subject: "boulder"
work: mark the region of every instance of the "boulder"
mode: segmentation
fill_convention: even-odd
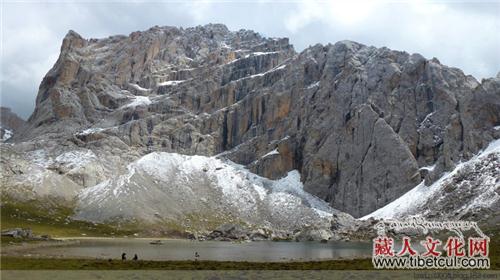
[[[1,235],[4,236],[12,237],[17,238],[30,239],[34,237],[34,236],[31,229],[15,228],[13,229],[8,229],[1,232]]]

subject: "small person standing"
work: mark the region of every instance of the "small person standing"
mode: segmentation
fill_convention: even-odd
[[[138,260],[138,258],[137,254],[134,254],[133,260],[136,261]]]
[[[126,260],[126,253],[122,253],[121,258],[122,256],[122,261]]]

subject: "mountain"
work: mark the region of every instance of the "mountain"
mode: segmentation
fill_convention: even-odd
[[[364,219],[373,218],[383,219],[394,218],[401,218],[414,215],[420,215],[429,219],[470,220],[487,220],[491,226],[498,222],[498,213],[500,209],[500,195],[499,191],[500,185],[500,139],[494,141],[483,151],[468,161],[458,164],[455,169],[447,173],[431,185],[427,187],[423,182],[408,192],[389,204],[362,218]]]
[[[417,186],[431,186],[461,162],[469,160],[500,136],[500,77],[479,81],[458,69],[443,65],[435,58],[428,60],[420,55],[344,41],[326,45],[314,45],[297,54],[286,38],[266,38],[250,30],[230,31],[220,23],[191,28],[155,27],[145,31],[99,39],[85,39],[72,30],[64,37],[59,58],[40,84],[35,109],[23,131],[12,138],[13,145],[3,147],[2,157],[9,155],[20,159],[15,162],[2,161],[5,169],[2,185],[11,197],[62,198],[76,201],[74,218],[100,222],[123,220],[171,225],[171,221],[193,221],[180,227],[195,227],[201,224],[192,220],[203,220],[201,228],[208,229],[229,222],[294,231],[312,226],[321,230],[337,223],[356,225],[354,218],[363,217],[389,204]],[[282,226],[283,221],[297,226]]]
[[[4,142],[11,138],[15,133],[20,131],[25,125],[25,121],[16,114],[8,107],[0,107],[0,141]]]
[[[330,219],[333,213],[341,214],[329,207],[327,203],[305,192],[300,181],[300,176],[297,171],[292,171],[284,178],[274,181],[263,178],[251,173],[241,166],[202,156],[188,156],[176,154],[153,152],[130,164],[127,173],[84,190],[78,197],[77,218],[101,222],[119,218],[126,221],[133,219],[141,221],[163,222],[171,224],[178,224],[183,228],[190,228],[199,223],[208,225],[214,219],[228,223],[242,222],[263,228],[272,228],[276,230],[294,231],[313,225],[326,228],[330,228]]]

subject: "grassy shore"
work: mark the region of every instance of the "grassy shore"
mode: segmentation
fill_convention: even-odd
[[[135,269],[146,270],[150,269],[169,270],[335,270],[339,269],[358,270],[374,269],[370,259],[342,260],[299,262],[242,262],[220,261],[131,261],[91,259],[70,259],[48,258],[5,257],[1,256],[1,270],[44,270],[48,269],[55,270],[124,270]]]
[[[244,262],[222,261],[149,261],[145,260],[135,261],[127,260],[129,261],[98,259],[50,258],[46,257],[39,258],[18,256],[14,255],[3,255],[0,260],[1,262],[1,269],[6,270],[116,270],[219,270],[369,270],[374,268],[370,259],[337,260],[321,261],[291,262]],[[491,243],[490,244],[490,268],[494,270],[500,270],[500,235],[490,232]]]
[[[61,206],[56,204],[47,205],[39,202],[27,203],[20,203],[2,195],[2,202],[0,214],[1,214],[1,222],[0,226],[2,230],[13,228],[30,228],[34,234],[40,235],[45,234],[52,237],[85,236],[113,237],[114,236],[131,236],[140,229],[140,225],[133,226],[127,225],[110,225],[73,220],[68,217],[73,216],[73,208]]]
[[[46,257],[41,258],[25,257],[14,254],[4,253],[1,257],[0,269],[24,270],[37,269],[94,270],[153,269],[166,270],[334,270],[338,269],[355,270],[373,269],[371,259],[339,260],[296,262],[242,262],[220,261],[130,261],[91,259],[52,258]],[[2,201],[1,211],[1,229],[20,227],[25,228],[31,228],[35,234],[48,234],[54,237],[83,236],[106,237],[133,236],[136,232],[140,231],[140,227],[127,225],[118,227],[102,224],[97,224],[67,219],[72,213],[72,208],[56,207],[50,207],[49,215],[34,204],[19,204],[9,201]],[[490,269],[500,269],[500,230],[497,225],[489,228],[485,227],[484,232],[491,238],[490,247]],[[16,246],[20,243],[43,243],[47,241],[38,241],[1,237],[1,250],[6,252],[9,246]]]

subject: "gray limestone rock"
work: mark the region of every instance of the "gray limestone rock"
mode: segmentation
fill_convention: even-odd
[[[298,170],[305,190],[330,204],[334,208],[359,218],[391,202],[424,180],[429,185],[461,161],[469,159],[494,139],[499,138],[500,112],[500,77],[479,81],[457,69],[443,65],[436,59],[428,60],[420,55],[363,45],[352,41],[341,41],[334,44],[314,45],[297,54],[286,38],[265,38],[250,30],[230,31],[223,25],[211,24],[192,28],[154,27],[145,31],[99,39],[85,39],[72,30],[64,38],[59,59],[41,83],[34,111],[23,130],[12,137],[13,149],[23,153],[49,149],[53,159],[71,150],[88,150],[97,156],[97,160],[76,169],[67,164],[51,165],[49,171],[71,182],[72,189],[92,187],[108,180],[114,185],[118,184],[117,175],[126,173],[127,165],[151,152],[166,152],[190,155],[216,156],[221,159],[229,159],[260,175],[273,179],[285,177],[291,170]],[[157,187],[149,178],[140,178],[139,182]],[[14,175],[3,175],[11,180]]]

